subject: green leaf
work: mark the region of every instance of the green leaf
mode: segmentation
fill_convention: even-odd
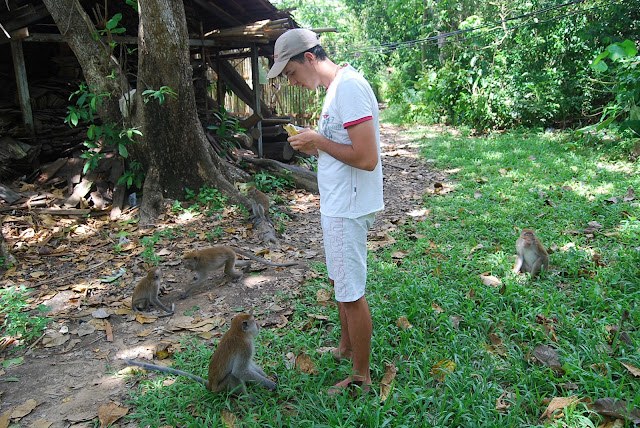
[[[611,52],[611,59],[615,61],[626,58],[635,56],[637,53],[634,43],[629,40],[625,40],[625,42],[619,43],[615,43],[607,47],[607,51]]]
[[[117,13],[119,14],[115,14],[106,24],[105,27],[110,30],[114,29],[122,18],[122,14],[121,13]]]
[[[601,62],[600,61],[609,56],[609,52],[610,51],[606,50],[602,52],[592,61],[591,66],[591,67],[596,68],[596,65]]]
[[[19,378],[15,377],[9,377],[11,378],[7,378],[6,377],[5,382],[19,382]]]
[[[614,115],[613,115],[606,120],[598,124],[596,128],[597,130],[601,130],[607,127],[615,120],[616,116]]]
[[[71,123],[74,127],[78,125],[78,117],[76,113],[74,111],[70,116],[70,121]]]
[[[606,63],[604,62],[600,62],[594,65],[594,64],[591,65],[593,69],[600,72],[604,72],[608,70],[608,67]]]
[[[625,49],[628,56],[635,56],[638,52],[634,42],[628,39],[623,42],[619,43],[620,45],[621,46]]]
[[[24,359],[23,357],[18,357],[20,358],[16,358],[8,360],[2,362],[2,367],[6,368],[9,367],[20,364],[22,363]]]
[[[620,128],[620,130],[630,129],[635,132],[635,133],[640,134],[640,120],[627,120],[623,122],[622,121]]]
[[[123,144],[119,144],[118,147],[119,154],[124,158],[127,158],[128,156],[128,151],[125,145]]]

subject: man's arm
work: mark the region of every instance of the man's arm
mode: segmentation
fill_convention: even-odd
[[[373,120],[368,120],[350,126],[346,128],[353,145],[341,144],[332,141],[312,130],[303,131],[296,135],[288,138],[288,140],[293,148],[308,154],[317,154],[317,150],[322,150],[341,162],[353,167],[369,171],[373,171],[377,165],[378,161],[378,155]]]

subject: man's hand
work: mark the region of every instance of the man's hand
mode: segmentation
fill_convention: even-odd
[[[310,155],[317,155],[318,152],[315,141],[317,141],[318,137],[323,138],[322,136],[315,131],[307,128],[301,128],[303,129],[298,129],[298,133],[296,135],[288,137],[288,140],[290,144],[294,149]]]

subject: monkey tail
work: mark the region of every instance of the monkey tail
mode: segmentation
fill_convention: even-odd
[[[138,366],[148,370],[153,370],[162,372],[167,373],[179,375],[188,377],[203,385],[208,389],[208,381],[200,377],[187,372],[171,368],[143,362],[139,362],[134,360],[126,359],[126,364]]]
[[[231,247],[235,252],[255,261],[271,266],[280,267],[286,267],[300,264],[297,262],[281,263],[277,263],[269,261],[263,258],[258,257],[237,247]]]

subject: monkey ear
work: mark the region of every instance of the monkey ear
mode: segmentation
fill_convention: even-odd
[[[242,327],[243,331],[247,331],[248,329],[248,323],[247,321],[243,321],[242,323]]]

